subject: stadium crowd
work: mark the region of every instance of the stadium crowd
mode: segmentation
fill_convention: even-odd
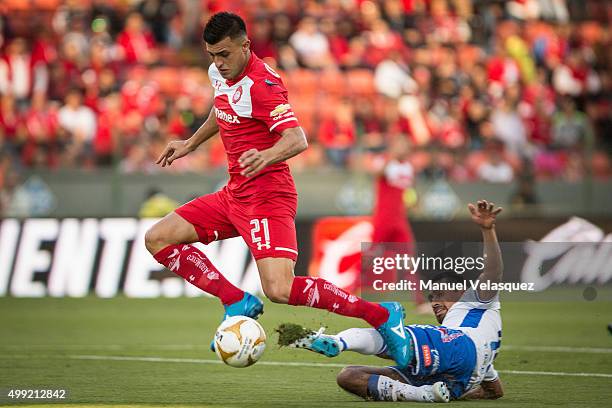
[[[564,0],[471,1],[467,0],[308,0],[194,1],[148,0],[4,0],[0,5],[0,188],[11,181],[11,168],[92,168],[117,165],[124,172],[162,172],[153,162],[170,138],[188,138],[206,118],[213,99],[206,72],[209,61],[201,42],[201,27],[211,14],[224,9],[239,12],[247,21],[253,51],[282,74],[292,103],[308,136],[311,149],[290,161],[295,172],[323,166],[358,169],[369,156],[383,151],[390,137],[408,137],[412,144],[412,164],[422,177],[467,181],[509,182],[521,178],[576,181],[590,176],[603,180],[611,176],[611,34],[609,26],[612,7],[608,2]],[[217,138],[193,154],[176,162],[167,171],[202,171],[225,166],[224,148]]]

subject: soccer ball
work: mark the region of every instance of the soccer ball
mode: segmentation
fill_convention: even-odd
[[[266,346],[266,335],[262,326],[255,320],[246,316],[233,316],[222,322],[215,333],[214,344],[215,351],[218,357],[227,365],[238,368],[247,367],[253,364],[259,360],[263,354]]]

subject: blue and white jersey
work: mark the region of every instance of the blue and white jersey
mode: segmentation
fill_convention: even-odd
[[[491,381],[497,378],[497,374],[493,366],[493,361],[501,344],[502,328],[499,294],[496,294],[490,301],[482,301],[479,297],[477,291],[470,288],[465,291],[460,300],[449,309],[441,325],[448,328],[460,330],[470,337],[475,346],[477,357],[476,365],[470,380],[470,386],[478,385],[484,380]]]
[[[408,383],[417,386],[434,383],[441,380],[446,383],[454,400],[470,389],[471,385],[470,381],[477,361],[476,349],[473,342],[465,332],[441,326],[425,325],[414,324],[405,326],[412,339],[415,351],[415,361],[403,370],[398,367],[391,367],[401,374]]]

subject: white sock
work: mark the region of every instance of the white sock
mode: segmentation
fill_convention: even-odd
[[[432,389],[432,385],[425,385],[418,387],[408,384],[397,381],[395,382],[397,397],[399,401],[429,402],[434,402],[434,398]]]
[[[379,401],[401,401],[424,402],[434,402],[434,399],[431,385],[425,385],[418,387],[398,381],[382,375],[377,376],[372,376],[371,380],[375,380],[376,384],[368,384],[370,396]]]
[[[352,328],[342,331],[336,335],[340,340],[342,351],[352,351],[367,355],[377,355],[383,352],[386,347],[382,336],[374,328]]]

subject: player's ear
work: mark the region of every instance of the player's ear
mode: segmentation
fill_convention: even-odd
[[[247,38],[246,37],[242,44],[242,51],[245,53],[249,51],[251,43],[249,39]]]

